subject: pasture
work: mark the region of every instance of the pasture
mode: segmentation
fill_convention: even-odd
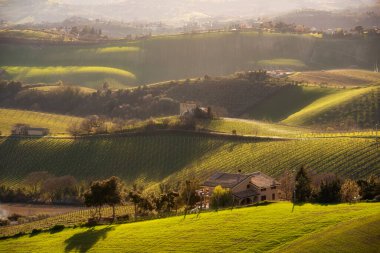
[[[2,134],[6,136],[11,134],[11,130],[12,126],[18,123],[28,124],[32,127],[41,127],[50,129],[51,134],[67,134],[67,130],[70,125],[76,123],[80,123],[83,119],[79,117],[70,116],[55,114],[45,113],[23,110],[12,109],[8,109],[0,108],[0,130]]]
[[[198,215],[189,215],[185,218],[177,217],[119,225],[101,226],[93,228],[69,228],[57,233],[43,233],[33,236],[24,236],[14,239],[8,239],[0,241],[0,249],[5,252],[50,252],[53,244],[56,251],[65,252],[77,251],[86,252],[121,251],[128,252],[154,252],[158,251],[169,252],[237,252],[283,252],[284,247],[297,247],[300,242],[305,246],[316,246],[312,250],[326,252],[330,251],[329,244],[344,250],[357,249],[361,252],[376,252],[379,241],[378,237],[363,241],[363,235],[356,231],[363,243],[358,244],[356,240],[349,240],[350,232],[359,227],[368,227],[379,223],[379,203],[363,203],[352,205],[345,204],[333,205],[317,205],[307,204],[295,207],[293,211],[290,203],[282,202],[269,205],[204,213]],[[318,238],[324,232],[335,237],[323,237],[322,241],[312,239],[313,234]],[[379,234],[379,226],[372,226],[371,231]],[[369,233],[365,231],[361,233]]]
[[[313,84],[313,83],[320,84],[324,84],[329,86],[348,87],[358,87],[365,86],[373,84],[380,84],[380,73],[378,73],[371,71],[359,69],[334,69],[336,70],[318,71],[312,71],[298,72],[289,77],[293,80]]]
[[[23,44],[1,43],[0,48],[0,69],[9,66],[17,66],[27,68],[34,68],[37,72],[44,68],[71,67],[98,68],[96,72],[98,76],[92,78],[87,81],[81,78],[80,71],[71,77],[66,75],[60,76],[51,71],[45,75],[36,75],[33,79],[23,75],[20,68],[7,78],[15,78],[27,82],[56,82],[65,77],[69,83],[94,87],[100,84],[95,80],[115,79],[114,88],[143,85],[163,81],[198,77],[207,74],[211,76],[220,76],[230,74],[236,71],[258,69],[267,64],[282,67],[286,66],[318,69],[322,68],[342,68],[348,65],[356,65],[363,68],[369,68],[368,62],[364,63],[359,59],[371,56],[378,47],[378,41],[326,40],[310,36],[285,34],[259,34],[251,32],[220,32],[218,33],[210,33],[164,36],[160,36],[136,41],[106,42],[99,44],[81,44],[59,43],[55,45],[47,43],[35,44]],[[136,79],[131,82],[129,74],[123,73],[127,76],[114,73],[124,71],[134,75]],[[362,47],[366,47],[369,51],[362,51],[357,55],[352,54]],[[96,75],[91,71],[84,71],[89,75]],[[128,76],[125,81],[119,79]]]
[[[132,73],[125,70],[115,68],[96,66],[66,66],[44,67],[7,66],[2,67],[6,71],[8,80],[23,81],[29,83],[46,83],[51,84],[60,81],[66,84],[78,84],[92,88],[98,88],[102,86],[104,82],[108,82],[113,88],[123,88],[129,84],[133,84],[136,80],[136,76]]]

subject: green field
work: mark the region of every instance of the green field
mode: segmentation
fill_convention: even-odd
[[[305,164],[314,172],[334,172],[344,177],[365,178],[372,174],[380,175],[380,154],[379,149],[374,138],[361,138],[357,137],[347,138],[315,138],[295,140],[235,139],[230,137],[172,133],[155,133],[153,134],[139,134],[130,136],[108,137],[92,137],[77,139],[59,138],[29,138],[22,139],[6,138],[0,139],[0,165],[1,183],[9,185],[18,185],[29,172],[39,170],[48,171],[56,175],[71,175],[80,180],[87,180],[104,178],[114,175],[120,177],[128,183],[138,181],[152,186],[162,181],[172,183],[190,178],[195,178],[201,181],[215,171],[235,172],[239,170],[243,172],[261,171],[273,176],[279,176],[286,169],[293,169]]]
[[[37,83],[41,82],[46,83],[54,83],[58,81],[61,81],[66,84],[80,84],[81,86],[85,86],[93,88],[100,88],[104,82],[108,82],[113,88],[122,88],[128,85],[134,85],[136,81],[135,75],[125,70],[115,68],[96,66],[66,66],[44,67],[35,67],[13,66],[3,66],[2,68],[6,71],[8,80],[23,81],[29,83]]]
[[[11,129],[14,124],[21,123],[28,124],[33,127],[42,127],[50,129],[51,134],[58,134],[67,133],[67,129],[71,124],[76,123],[80,123],[82,120],[82,118],[77,117],[54,114],[36,112],[24,110],[8,109],[4,109],[0,108],[0,130],[3,135],[7,135],[11,134]]]
[[[299,72],[289,77],[293,80],[301,82],[309,83],[326,84],[330,86],[348,87],[353,86],[364,86],[372,84],[380,83],[380,73],[376,73],[372,71],[357,69],[335,69],[337,70],[319,71],[311,71]]]
[[[57,33],[50,32],[38,30],[33,30],[26,29],[22,30],[0,30],[0,38],[11,38],[24,39],[41,40],[45,40],[50,41],[50,40],[54,41],[58,40],[59,41],[64,39],[62,35]]]
[[[205,213],[198,215],[190,215],[185,218],[177,217],[120,225],[102,226],[94,228],[70,228],[58,233],[44,233],[33,236],[26,236],[0,241],[0,251],[9,252],[51,252],[52,244],[56,252],[68,252],[72,251],[87,252],[115,252],[119,251],[128,252],[211,252],[283,252],[285,246],[291,252],[292,246],[298,247],[299,242],[306,246],[313,246],[312,250],[316,252],[326,252],[335,251],[328,246],[333,245],[343,252],[350,252],[355,249],[366,253],[377,252],[378,236],[371,237],[373,240],[365,240],[360,232],[355,230],[358,227],[371,227],[371,231],[378,235],[380,231],[378,225],[380,220],[379,211],[380,205],[376,203],[372,204],[361,204],[349,205],[345,204],[324,206],[307,204],[302,206],[296,206],[292,213],[292,205],[287,202],[261,206]],[[320,232],[331,233],[334,237],[324,238],[320,241],[308,241],[312,235],[320,236]],[[363,242],[359,246],[356,240],[349,240],[350,234],[354,229]]]
[[[278,58],[280,59],[261,60],[257,62],[258,65],[264,67],[273,67],[282,68],[286,67],[291,68],[301,69],[306,67],[305,63],[297,59],[290,59]]]
[[[320,118],[325,116],[329,112],[333,111],[336,112],[326,117],[326,118],[331,117],[337,121],[343,122],[345,120],[338,118],[343,114],[346,118],[348,113],[350,117],[355,112],[359,115],[362,113],[374,114],[374,117],[372,127],[373,127],[377,117],[376,113],[379,113],[377,106],[379,100],[378,93],[379,89],[376,85],[374,87],[370,87],[354,89],[340,90],[337,92],[320,98],[311,103],[297,112],[291,115],[282,121],[282,123],[292,125],[310,125],[315,122],[322,121]],[[372,99],[372,102],[369,98],[365,100],[363,108],[356,106],[352,108],[348,105],[353,104],[359,100],[367,95]]]
[[[268,120],[276,122],[280,121],[297,112],[318,99],[326,96],[331,94],[338,93],[342,92],[344,90],[329,88],[311,87],[303,86],[300,86],[289,89],[277,91],[274,95],[270,96],[261,102],[256,105],[247,112],[247,116],[257,119],[262,120]]]
[[[215,33],[192,34],[154,37],[140,41],[120,42],[105,42],[97,44],[88,44],[58,43],[54,44],[44,43],[32,43],[28,44],[6,43],[0,44],[0,68],[7,66],[16,66],[35,69],[39,71],[43,68],[65,67],[76,66],[86,68],[90,67],[97,68],[98,77],[90,77],[86,83],[77,72],[73,77],[68,76],[68,82],[78,85],[83,85],[93,87],[97,85],[96,79],[115,79],[115,73],[109,70],[126,71],[137,77],[133,83],[129,80],[122,82],[118,77],[114,87],[121,87],[134,86],[162,81],[196,77],[206,75],[217,76],[226,75],[237,71],[257,69],[262,67],[260,63],[294,67],[301,66],[307,68],[342,68],[348,65],[356,65],[363,68],[370,68],[374,64],[361,61],[362,58],[370,58],[379,48],[378,40],[328,40],[301,35],[279,34],[266,34],[260,35],[254,32],[221,32]],[[63,77],[50,72],[46,75],[36,75],[34,79],[29,79],[21,74],[21,68],[8,77],[17,77],[24,81],[43,82],[57,82]],[[95,74],[92,72],[86,72],[89,76]],[[364,51],[359,49],[364,47],[369,49]],[[355,55],[351,52],[361,52]]]

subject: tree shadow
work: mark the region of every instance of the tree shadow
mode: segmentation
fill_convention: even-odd
[[[65,253],[73,250],[79,252],[83,253],[89,251],[101,238],[102,240],[106,239],[107,235],[108,232],[114,229],[113,227],[108,227],[98,230],[91,228],[84,232],[76,234],[64,241],[66,245],[65,249]]]

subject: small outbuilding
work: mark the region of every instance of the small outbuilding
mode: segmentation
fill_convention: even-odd
[[[49,134],[49,129],[47,128],[40,128],[30,127],[29,125],[25,124],[17,124],[13,126],[11,131],[13,135],[35,136],[44,136]]]

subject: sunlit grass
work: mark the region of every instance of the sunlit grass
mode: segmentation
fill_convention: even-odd
[[[109,67],[97,66],[52,66],[46,67],[12,66],[2,66],[6,73],[8,79],[9,79],[31,83],[35,82],[54,83],[60,80],[68,84],[74,84],[82,86],[87,86],[91,88],[96,88],[106,81],[110,80],[110,85],[115,88],[125,87],[136,82],[136,76],[131,72],[121,69]]]
[[[299,81],[301,82],[323,84],[331,86],[364,86],[372,84],[380,83],[380,74],[372,71],[357,69],[336,69],[338,70],[318,71],[313,71],[299,72],[289,77],[293,80]]]
[[[325,96],[316,100],[310,104],[299,111],[289,116],[289,117],[282,121],[282,123],[293,125],[301,125],[311,121],[314,118],[326,111],[330,110],[335,107],[341,105],[361,96],[376,89],[376,87],[366,87],[368,88],[354,89],[349,89],[340,91],[340,92]]]
[[[139,52],[140,50],[140,48],[138,47],[125,47],[119,46],[121,47],[108,47],[100,48],[96,50],[96,53],[118,53],[135,52]]]
[[[33,127],[40,127],[49,128],[52,134],[67,133],[67,129],[71,124],[76,123],[80,123],[82,120],[82,118],[78,117],[69,116],[54,114],[36,112],[23,110],[9,109],[0,109],[0,130],[2,133],[2,135],[10,135],[12,126],[18,123],[22,123],[31,125]]]
[[[313,234],[323,231],[345,222],[349,222],[361,219],[365,224],[365,219],[369,218],[378,223],[380,216],[372,217],[378,213],[379,203],[349,205],[345,204],[325,206],[308,204],[301,206],[296,206],[293,212],[291,203],[279,203],[270,205],[206,213],[198,215],[189,215],[185,218],[177,217],[120,225],[102,226],[94,228],[70,228],[58,233],[44,233],[30,237],[28,236],[0,241],[0,246],[3,251],[30,252],[51,252],[52,244],[56,252],[72,251],[91,252],[104,252],[108,251],[117,252],[209,252],[252,252],[281,251],[281,247]],[[378,238],[372,241],[361,244],[363,250],[373,248],[378,242]],[[325,244],[314,241],[315,245],[323,252],[330,250]],[[339,242],[340,236],[330,239]],[[347,246],[336,243],[338,248]]]
[[[306,67],[305,62],[304,64],[301,60],[295,59],[279,58],[277,59],[261,60],[257,62],[258,65],[265,66],[271,66],[288,67],[294,67],[301,68]]]

